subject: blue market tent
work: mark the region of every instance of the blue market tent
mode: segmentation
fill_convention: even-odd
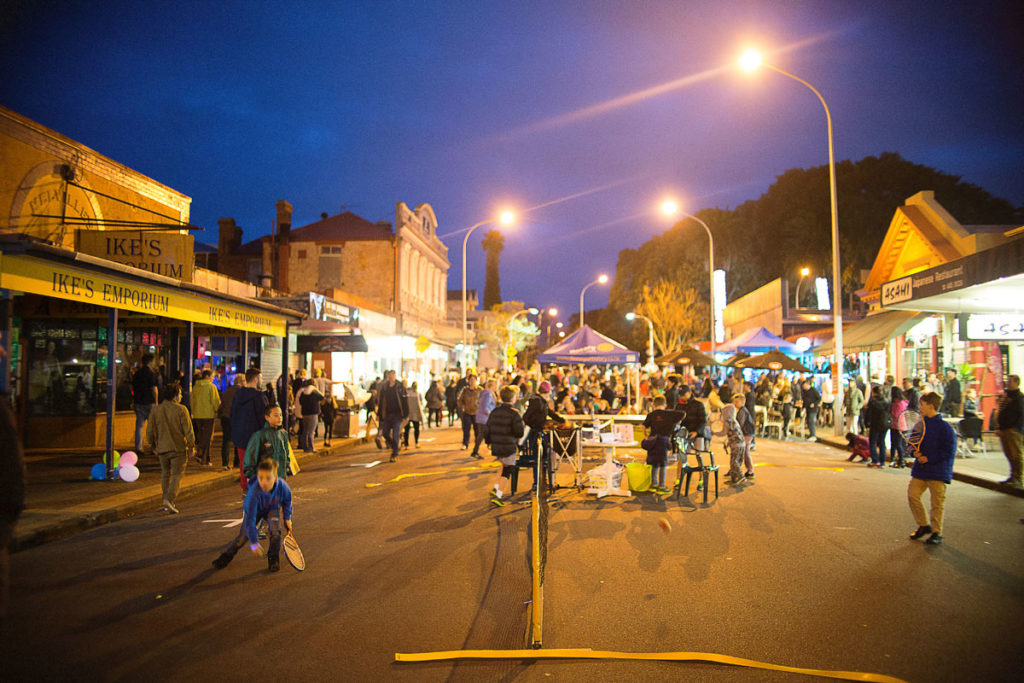
[[[765,353],[771,350],[776,349],[791,355],[796,355],[800,353],[795,344],[775,335],[763,327],[750,329],[722,344],[717,346],[716,352],[736,353],[740,351],[750,353]]]
[[[574,364],[609,365],[639,362],[639,354],[584,325],[584,326],[544,352],[538,355],[538,363],[569,365]]]

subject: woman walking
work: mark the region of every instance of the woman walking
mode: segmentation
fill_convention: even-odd
[[[328,393],[324,398],[321,404],[321,415],[324,425],[324,447],[330,447],[333,434],[334,424],[338,414],[338,404],[336,398],[332,393]]]
[[[181,386],[172,382],[164,387],[160,403],[152,409],[147,427],[147,438],[158,458],[161,466],[161,485],[163,497],[163,509],[172,514],[179,512],[174,504],[188,458],[195,448],[196,443],[189,411],[181,403]]]
[[[414,381],[406,391],[406,396],[408,407],[408,414],[404,428],[404,436],[403,441],[405,449],[409,447],[409,440],[410,426],[414,431],[414,439],[415,447],[419,448],[419,443],[420,425],[422,421],[422,399],[418,392],[417,382]]]
[[[431,382],[425,397],[428,414],[427,426],[430,427],[433,422],[437,428],[441,427],[441,416],[444,405],[444,396],[439,382],[435,380]]]

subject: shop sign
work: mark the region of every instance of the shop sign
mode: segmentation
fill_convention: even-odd
[[[187,293],[171,287],[144,283],[112,275],[101,275],[85,269],[26,256],[5,255],[0,255],[0,288],[124,310],[275,336],[285,335],[286,318],[257,309],[249,308],[211,297]]]
[[[330,299],[323,295],[309,292],[309,315],[311,319],[320,321],[357,326],[358,322],[358,309],[353,309]]]
[[[301,353],[363,352],[369,351],[365,338],[361,335],[298,335],[296,339],[296,352]]]
[[[968,314],[960,317],[960,327],[963,339],[985,341],[1003,341],[1024,340],[1024,314]]]
[[[90,255],[180,280],[191,282],[193,277],[194,247],[192,235],[175,232],[164,232],[133,230],[116,231],[78,230],[76,236],[76,250]]]
[[[1024,268],[1024,239],[1016,239],[1004,245],[968,255],[960,259],[884,283],[881,288],[881,305],[885,306],[929,297],[1020,274]]]

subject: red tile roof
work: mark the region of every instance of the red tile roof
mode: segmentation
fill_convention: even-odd
[[[348,211],[323,219],[291,231],[291,241],[309,241],[378,240],[390,239],[393,235],[390,224],[374,224]]]

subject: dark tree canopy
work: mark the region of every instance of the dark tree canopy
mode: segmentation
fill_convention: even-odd
[[[800,267],[808,266],[813,275],[831,276],[831,238],[828,166],[790,170],[781,174],[762,197],[745,202],[734,209],[705,209],[698,213],[714,233],[716,267],[726,269],[729,301],[784,275],[797,280]],[[1024,207],[1017,207],[954,175],[909,162],[896,153],[885,153],[855,162],[843,161],[836,165],[841,261],[844,293],[855,291],[861,284],[861,271],[871,268],[896,209],[918,191],[933,190],[938,201],[962,224],[1024,225]],[[708,296],[707,234],[691,219],[686,219],[634,249],[621,250],[610,297],[609,315],[586,319],[608,324],[602,331],[639,349],[646,339],[639,326],[626,324],[622,317],[638,303],[643,286],[664,278],[677,280],[686,288],[695,288],[706,301]]]
[[[491,310],[492,306],[502,303],[500,287],[500,276],[499,272],[500,260],[500,255],[504,245],[504,238],[498,230],[491,230],[484,235],[482,246],[486,253],[486,273],[483,306],[484,310]]]

